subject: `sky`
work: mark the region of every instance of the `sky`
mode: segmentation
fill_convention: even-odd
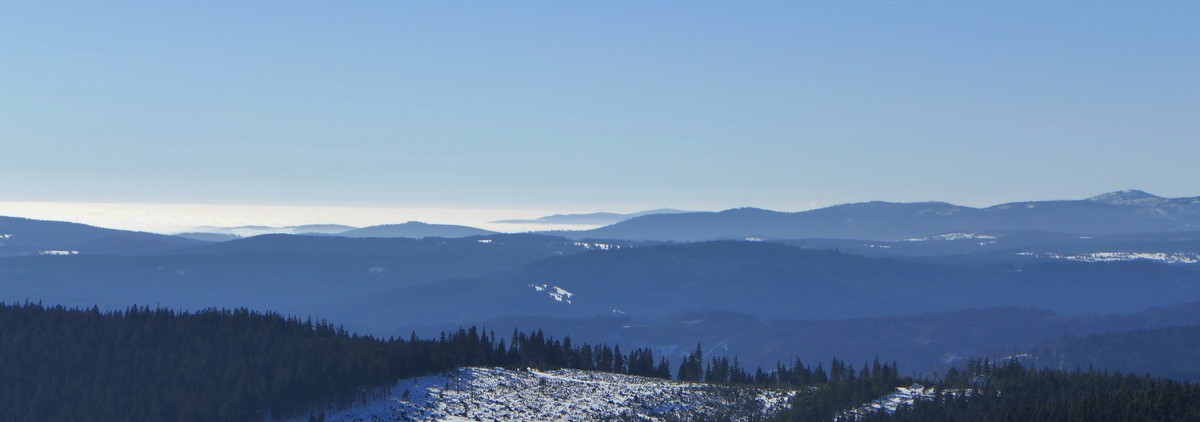
[[[552,211],[633,211],[663,207],[710,210],[749,206],[794,212],[846,202],[940,200],[974,207],[1021,200],[1080,198],[1131,187],[1166,196],[1200,196],[1200,2],[1016,1],[841,1],[837,2],[581,1],[454,2],[352,1],[63,2],[50,0],[4,4],[0,16],[0,181],[0,201],[79,211],[80,203],[155,204],[370,209],[525,210],[527,219]]]

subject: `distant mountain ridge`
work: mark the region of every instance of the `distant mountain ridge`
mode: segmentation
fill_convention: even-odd
[[[247,237],[268,234],[336,234],[356,229],[356,227],[334,224],[311,224],[295,226],[260,226],[254,225],[250,226],[228,227],[203,226],[194,228],[188,233],[183,233],[179,235],[186,235],[194,237],[199,234],[207,234],[230,235],[240,237]]]
[[[648,215],[667,214],[676,214],[687,213],[688,211],[666,208],[658,209],[626,214],[606,212],[600,212],[581,214],[558,214],[532,219],[521,219],[503,220],[495,221],[495,223],[522,224],[548,224],[571,225],[608,225],[634,218]]]
[[[460,225],[433,224],[415,221],[400,224],[388,224],[365,227],[357,227],[334,224],[317,224],[275,227],[267,226],[214,227],[210,226],[198,227],[191,232],[177,234],[178,237],[209,241],[225,241],[245,237],[279,234],[310,235],[348,237],[422,238],[431,237],[457,238],[495,234],[496,232]]]
[[[497,233],[490,231],[467,226],[455,225],[433,224],[411,221],[401,224],[379,225],[345,231],[337,234],[337,236],[348,237],[377,237],[420,238],[432,237],[459,238],[475,236],[485,236]]]
[[[574,238],[598,238],[669,241],[693,241],[754,238],[775,239],[825,238],[834,239],[891,240],[925,237],[952,232],[1020,231],[1044,231],[1087,235],[1142,232],[1200,231],[1200,197],[1164,198],[1135,189],[1108,193],[1081,200],[1037,201],[1007,203],[984,208],[976,208],[939,202],[896,203],[876,201],[839,205],[808,211],[789,213],[753,208],[740,208],[716,212],[646,215],[593,230],[561,233]]]

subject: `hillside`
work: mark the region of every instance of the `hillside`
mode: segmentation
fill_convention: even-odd
[[[1032,352],[1041,365],[1065,368],[1076,368],[1093,367],[1106,370],[1138,374],[1147,374],[1184,381],[1200,382],[1200,324],[1186,326],[1157,328],[1106,333],[1095,333],[1084,336],[1069,336],[1042,344]]]
[[[0,217],[0,257],[40,255],[73,255],[77,254],[122,255],[164,254],[207,243],[203,241],[150,233],[108,229],[75,223],[37,220],[12,217]]]
[[[618,314],[637,319],[654,319],[700,310],[720,310],[746,314],[765,319],[828,319],[897,316],[980,307],[1007,306],[1035,307],[1065,313],[1096,313],[1133,312],[1152,306],[1164,306],[1200,300],[1200,270],[1138,261],[1091,263],[1037,261],[1021,265],[943,265],[856,256],[830,251],[816,251],[763,242],[713,242],[692,244],[651,246],[603,251],[543,259],[517,271],[476,279],[449,281],[394,290],[352,300],[339,306],[338,312],[351,318],[347,323],[363,328],[391,324],[405,326],[476,321],[504,316],[589,317]],[[452,298],[448,307],[444,298]]]

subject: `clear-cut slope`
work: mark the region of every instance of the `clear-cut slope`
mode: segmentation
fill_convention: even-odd
[[[327,414],[326,421],[596,421],[619,420],[661,421],[670,420],[716,420],[739,421],[758,420],[784,409],[788,400],[797,393],[790,390],[736,388],[749,394],[729,394],[727,387],[626,375],[576,370],[508,370],[497,368],[465,368],[446,374],[402,380],[392,387],[389,395],[348,409]]]

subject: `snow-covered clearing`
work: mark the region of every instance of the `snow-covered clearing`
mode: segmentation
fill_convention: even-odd
[[[558,286],[551,286],[547,284],[536,285],[531,283],[529,286],[538,292],[545,292],[557,302],[564,302],[567,304],[571,304],[574,293],[566,290]]]
[[[577,370],[509,370],[498,368],[464,368],[449,373],[402,380],[393,386],[389,397],[328,414],[326,421],[582,421],[613,420],[652,421],[671,420],[745,420],[782,411],[795,392],[786,390],[727,387],[608,373]]]

